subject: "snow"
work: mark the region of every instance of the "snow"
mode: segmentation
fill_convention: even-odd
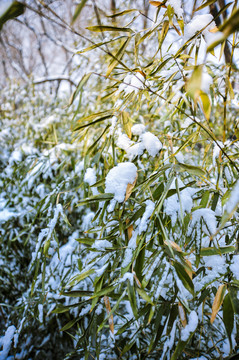
[[[119,283],[125,283],[128,279],[131,285],[132,287],[134,282],[134,277],[133,273],[126,272],[123,276],[119,281]]]
[[[105,184],[105,192],[108,193],[113,193],[114,195],[114,199],[119,202],[123,202],[125,198],[127,186],[129,184],[133,184],[136,178],[137,174],[137,169],[135,165],[133,163],[129,162],[123,162],[125,163],[120,163],[115,167],[110,170],[106,177]]]
[[[156,156],[161,149],[162,148],[162,144],[158,138],[153,134],[149,132],[146,132],[141,135],[141,139],[143,143],[143,144],[150,156]]]
[[[137,231],[133,231],[132,234],[132,236],[130,240],[127,249],[126,247],[124,258],[121,267],[123,268],[127,267],[130,263],[132,259],[133,255],[133,251],[136,249],[137,243],[136,244],[138,232]]]
[[[213,84],[213,80],[211,76],[205,71],[202,72],[201,85],[201,90],[206,93],[209,93],[210,87]]]
[[[213,210],[206,208],[202,208],[204,209],[199,209],[195,210],[192,214],[191,228],[193,228],[198,222],[199,224],[202,217],[204,221],[205,222],[208,229],[211,235],[215,233],[217,228],[217,222],[216,218],[215,213]]]
[[[19,216],[18,215],[18,214],[14,212],[7,210],[9,209],[5,209],[1,211],[0,212],[0,222],[5,222],[9,220],[13,217]]]
[[[38,304],[38,308],[39,318],[40,323],[43,323],[43,305],[42,304]]]
[[[133,135],[137,135],[139,136],[143,133],[145,132],[145,125],[141,124],[136,124],[132,126],[131,131]]]
[[[170,215],[173,227],[176,223],[177,218],[181,213],[182,211],[182,216],[184,216],[185,212],[189,213],[191,210],[193,206],[193,202],[192,197],[198,190],[188,187],[180,191],[180,200],[179,202],[178,194],[175,194],[171,196],[165,200],[165,212],[169,217]],[[178,185],[179,189],[185,186],[182,181],[178,178]],[[171,183],[170,189],[176,189],[176,185],[175,180]],[[180,203],[181,200],[181,205]]]
[[[181,340],[183,341],[187,341],[190,335],[191,334],[196,330],[198,323],[198,317],[196,312],[194,311],[192,311],[189,316],[189,320],[188,323],[185,328],[182,329],[181,334]]]
[[[232,260],[232,262],[230,266],[229,266],[231,271],[232,271],[234,277],[238,280],[239,280],[239,255],[233,255]]]
[[[226,201],[225,209],[229,215],[231,213],[239,206],[239,180],[238,180],[232,190],[229,198],[227,202]]]
[[[126,150],[128,158],[131,160],[133,160],[135,157],[140,156],[142,155],[145,149],[144,144],[142,142],[138,142],[140,143],[137,143],[131,146]]]
[[[141,89],[145,88],[144,87],[145,79],[143,75],[139,72],[135,73],[137,74],[130,74],[132,73],[127,74],[125,78],[121,84],[120,85],[118,90],[119,92],[124,91],[126,95],[134,91],[136,93]]]
[[[112,245],[109,241],[105,240],[96,240],[94,243],[93,247],[96,249],[103,250],[107,248],[113,247],[112,246]]]
[[[155,207],[155,204],[150,200],[148,200],[144,203],[146,203],[146,208],[140,223],[139,226],[139,235],[144,231],[146,231],[148,226],[149,219],[153,212]]]
[[[202,15],[197,15],[185,26],[184,33],[184,40],[187,41],[192,37],[199,31],[200,31],[203,29],[202,33],[205,37],[208,34],[209,30],[210,30],[215,27],[215,24],[213,20],[213,16],[210,14],[200,14]],[[212,20],[212,22],[209,26],[209,24]]]
[[[0,338],[0,346],[2,347],[2,351],[0,351],[0,360],[7,360],[9,351],[10,351],[12,340],[14,336],[14,334],[16,330],[15,326],[11,325],[12,326],[9,326],[4,336]]]
[[[92,168],[87,168],[84,176],[84,181],[90,185],[90,186],[94,184],[95,182],[96,184],[96,174],[94,169]]]
[[[129,138],[126,134],[122,134],[121,131],[118,135],[117,142],[116,140],[116,145],[120,148],[126,151],[130,148],[130,146],[134,144]]]

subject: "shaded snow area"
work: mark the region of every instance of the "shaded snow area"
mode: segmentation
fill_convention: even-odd
[[[5,333],[6,334],[2,337],[0,337],[0,350],[2,347],[2,350],[0,352],[0,360],[7,360],[8,358],[8,354],[11,348],[12,342],[13,337],[16,330],[15,326],[11,325],[13,326],[9,326]]]

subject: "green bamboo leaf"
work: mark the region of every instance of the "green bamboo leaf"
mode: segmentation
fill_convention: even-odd
[[[87,29],[94,32],[112,31],[121,32],[119,31],[133,33],[133,30],[130,28],[117,27],[111,26],[101,25],[98,25],[94,26],[86,27],[86,29]]]
[[[96,239],[88,238],[77,238],[76,241],[78,241],[80,243],[91,246],[93,245]]]
[[[94,126],[96,124],[112,117],[112,115],[107,115],[102,117],[97,119],[97,120],[90,122],[86,124],[76,126],[73,130],[73,131],[77,131],[90,126]]]
[[[84,199],[79,202],[78,202],[77,206],[89,205],[90,204],[94,202],[98,202],[110,200],[114,197],[114,195],[110,193],[104,193],[96,195],[95,195]]]
[[[154,304],[152,300],[148,294],[147,294],[145,290],[141,289],[143,288],[136,287],[136,289],[138,293],[142,298],[143,299],[147,302],[151,304],[151,305],[155,305]]]
[[[174,267],[179,278],[182,282],[185,288],[192,294],[194,294],[194,285],[191,279],[186,271],[186,270],[183,266],[183,265],[175,261],[173,264]]]
[[[73,290],[75,291],[62,292],[61,295],[71,297],[79,297],[92,296],[93,294],[93,292],[91,291],[85,291]]]
[[[107,70],[106,75],[107,76],[111,75],[110,74],[113,70],[118,64],[120,60],[121,60],[128,45],[130,40],[130,38],[127,38],[123,43],[119,49],[116,53]]]
[[[201,91],[199,96],[201,101],[203,112],[207,120],[211,119],[210,118],[211,110],[211,102],[209,97],[206,93],[202,92]]]
[[[201,168],[197,166],[190,165],[178,162],[179,163],[175,165],[175,170],[180,172],[185,171],[189,173],[190,174],[198,176],[205,176],[206,172]]]
[[[236,248],[233,246],[228,246],[224,247],[221,247],[217,248],[213,247],[201,248],[200,253],[201,256],[209,256],[225,254],[235,252]]]
[[[10,1],[9,0],[2,4],[1,5],[0,24],[0,32],[2,28],[5,22],[6,22],[9,20],[19,16],[23,14],[25,10],[25,5],[17,1]]]
[[[77,319],[73,319],[71,320],[65,325],[60,329],[60,331],[64,331],[69,329],[79,320]]]
[[[238,315],[239,315],[239,300],[237,294],[238,296],[238,289],[234,286],[229,286],[229,292],[230,296],[233,309],[234,313]]]
[[[135,289],[134,285],[131,285],[129,279],[127,282],[127,291],[130,302],[131,307],[134,315],[135,317],[136,320],[138,317],[137,305],[135,293]]]
[[[223,304],[223,320],[227,333],[230,344],[231,349],[232,347],[232,341],[231,336],[234,324],[234,310],[232,304],[231,298],[229,293],[224,297]]]
[[[107,41],[103,41],[92,45],[88,47],[81,50],[76,51],[75,55],[76,54],[82,54],[84,53],[92,50],[102,46],[105,45],[106,45],[113,42],[114,41],[116,41],[124,38],[128,35],[121,35],[123,36],[119,36],[115,38],[111,39]]]
[[[127,9],[129,10],[125,10],[111,15],[109,15],[106,17],[113,18],[121,16],[128,14],[132,12],[137,12],[140,10],[136,9]]]
[[[73,25],[76,20],[79,16],[81,12],[87,1],[88,0],[81,0],[81,1],[77,6],[74,14],[72,18],[71,25]]]
[[[83,75],[83,76],[80,81],[77,87],[71,96],[69,103],[69,106],[72,105],[72,104],[81,90],[82,90],[83,86],[85,85],[92,73],[90,71],[90,73]]]
[[[200,10],[216,2],[218,0],[208,0],[206,1],[195,10],[195,12]]]
[[[75,276],[74,277],[70,279],[69,284],[68,282],[67,286],[74,286],[87,277],[93,274],[94,272],[95,274],[95,270],[93,269],[89,269],[91,270],[87,270],[87,271]]]

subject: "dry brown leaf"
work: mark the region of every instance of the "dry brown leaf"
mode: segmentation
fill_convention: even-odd
[[[111,313],[111,308],[109,298],[108,296],[104,296],[104,301],[106,308],[107,315],[109,315],[110,311]],[[113,315],[111,315],[108,321],[110,330],[112,334],[113,336],[114,334],[114,328]]]
[[[156,1],[150,0],[149,3],[154,6],[159,7],[159,6],[162,7],[167,8],[165,5],[165,1],[161,2],[163,1]]]
[[[130,240],[131,239],[133,230],[133,225],[131,225],[127,228],[128,240]]]
[[[178,306],[180,320],[184,328],[185,326],[186,328],[187,322],[185,311],[181,303],[179,301]]]
[[[211,324],[213,323],[220,308],[222,304],[226,288],[226,285],[224,284],[222,285],[220,285],[215,296],[214,301],[212,307],[212,312],[210,320]]]
[[[138,174],[136,174],[136,177],[133,183],[131,185],[130,183],[127,185],[125,198],[124,201],[127,201],[130,196],[135,185],[137,180]]]
[[[213,28],[209,30],[209,32],[214,33],[215,33],[219,30],[217,26],[213,27]]]
[[[174,24],[172,24],[175,30],[180,37],[181,35],[181,33],[180,32]]]
[[[175,241],[170,241],[170,245],[175,249],[180,252],[182,252],[182,250],[179,245],[174,242]]]

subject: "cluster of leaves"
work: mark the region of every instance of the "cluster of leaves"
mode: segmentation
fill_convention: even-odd
[[[79,337],[76,352],[83,358],[85,353],[97,358],[109,356],[113,358],[138,358],[157,359],[171,356],[171,359],[199,357],[214,358],[225,356],[237,351],[238,325],[238,274],[234,272],[233,263],[237,261],[238,233],[237,213],[238,199],[233,206],[228,206],[238,190],[238,134],[237,111],[238,92],[232,89],[236,78],[232,61],[230,65],[219,64],[211,57],[205,64],[199,56],[200,47],[205,43],[205,27],[186,38],[184,20],[175,13],[173,7],[168,5],[161,16],[159,10],[154,24],[142,33],[134,28],[138,10],[125,10],[113,16],[121,18],[115,27],[105,21],[88,28],[91,32],[99,32],[98,43],[81,51],[81,53],[100,47],[105,54],[105,65],[98,76],[106,77],[104,89],[100,91],[94,113],[79,106],[74,116],[79,123],[75,127],[75,131],[81,140],[91,136],[91,142],[85,152],[85,165],[96,170],[97,181],[79,205],[88,206],[95,214],[92,227],[86,236],[77,240],[86,247],[80,258],[83,264],[81,272],[70,280],[65,295],[84,299],[88,322],[74,318],[78,325],[75,335]],[[104,185],[107,174],[115,165],[130,160],[138,167],[137,183],[132,185],[123,203],[117,203],[112,211],[112,194],[105,193]],[[130,156],[130,147],[140,142],[140,137],[131,132],[132,125],[140,123],[146,125],[147,129],[159,138],[163,145],[161,152],[153,158],[143,151],[137,156]],[[150,199],[155,204],[145,231],[138,232]],[[109,39],[105,34],[107,31],[128,34]],[[232,54],[237,49],[237,33],[231,38]],[[192,321],[190,317],[196,311],[198,321]],[[129,145],[122,145],[122,133]],[[153,1],[161,11],[162,3]],[[204,76],[210,79],[208,86]],[[87,80],[85,76],[79,86]],[[132,236],[136,237],[133,247]],[[226,11],[229,5],[220,10]]]
[[[19,341],[15,345],[18,359],[22,359],[32,356],[62,356],[68,352],[65,358],[130,359],[190,359],[196,356],[203,359],[220,358],[237,352],[239,302],[238,298],[239,276],[234,266],[238,258],[238,189],[238,92],[234,85],[236,80],[233,62],[233,53],[238,51],[237,34],[231,35],[232,63],[219,65],[210,55],[206,62],[201,53],[208,30],[204,27],[189,36],[185,31],[187,24],[178,9],[165,2],[151,2],[157,6],[155,18],[149,28],[142,31],[137,28],[137,21],[142,15],[138,9],[130,9],[114,14],[114,25],[110,17],[87,29],[92,32],[91,46],[76,52],[87,58],[87,51],[94,51],[95,59],[89,54],[91,68],[82,78],[70,102],[75,110],[65,110],[57,101],[35,93],[35,88],[24,90],[13,89],[3,93],[8,102],[0,109],[5,145],[1,150],[1,184],[4,190],[0,205],[8,213],[9,219],[0,225],[2,234],[0,262],[4,265],[0,271],[2,281],[0,285],[2,322],[16,325]],[[137,167],[137,181],[128,185],[123,203],[114,201],[114,194],[105,192],[105,180],[110,170],[119,164],[130,161]],[[144,148],[138,153],[132,153],[132,148],[141,144],[141,134],[131,130],[134,124],[140,124],[161,141],[163,147],[156,153]],[[69,117],[72,120],[75,140],[71,145]],[[86,1],[81,1],[74,18],[78,16]],[[41,324],[42,335],[34,329],[39,320]],[[60,329],[69,335],[65,340],[56,329]],[[50,343],[60,345],[46,353]],[[94,181],[87,180],[87,174],[92,172]],[[149,203],[154,208],[147,216]],[[230,3],[221,12],[229,9]]]

